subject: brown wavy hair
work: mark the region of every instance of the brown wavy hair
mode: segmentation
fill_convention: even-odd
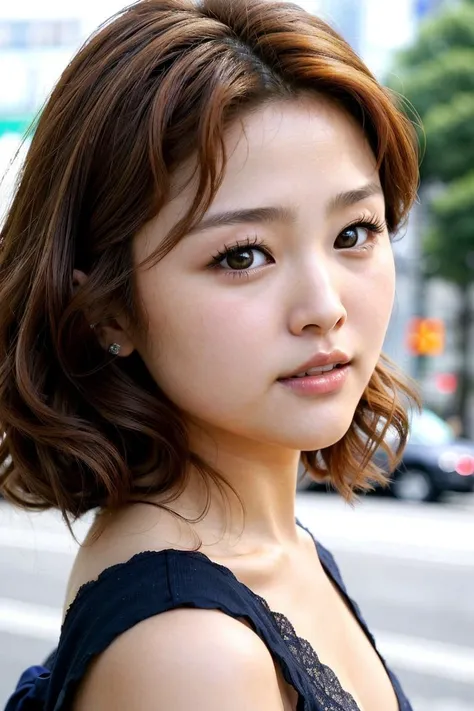
[[[86,42],[65,70],[40,115],[0,237],[0,420],[4,436],[0,446],[0,490],[11,503],[30,509],[60,508],[67,524],[92,508],[115,508],[152,494],[162,496],[163,506],[176,498],[185,486],[190,465],[219,484],[225,479],[190,450],[185,424],[177,407],[166,398],[135,351],[129,358],[116,359],[100,347],[85,315],[93,312],[97,322],[125,313],[137,323],[143,319],[135,295],[131,243],[137,233],[169,200],[171,179],[184,160],[197,156],[199,184],[192,207],[153,256],[155,260],[166,254],[205,212],[219,187],[225,168],[224,136],[229,125],[245,113],[271,100],[293,100],[305,93],[324,95],[356,119],[362,127],[376,157],[386,203],[386,218],[391,235],[400,229],[417,194],[418,163],[415,133],[390,93],[380,85],[345,41],[324,22],[289,3],[264,0],[142,0],[118,13]],[[337,444],[319,452],[303,452],[303,461],[312,476],[326,475],[345,498],[386,478],[369,461],[390,427],[397,432],[400,455],[409,432],[406,405],[414,395],[395,368],[381,358],[355,412],[351,428]],[[85,271],[90,279],[78,290],[73,287],[73,269]]]

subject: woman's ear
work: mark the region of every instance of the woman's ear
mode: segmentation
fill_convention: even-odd
[[[114,355],[124,357],[128,356],[135,350],[135,346],[129,333],[124,319],[118,316],[108,319],[101,319],[99,315],[94,316],[93,310],[84,314],[94,332],[101,347]],[[75,290],[85,284],[89,277],[82,271],[75,269],[73,272],[73,286]]]

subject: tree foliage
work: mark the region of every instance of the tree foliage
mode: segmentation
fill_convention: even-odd
[[[435,61],[441,56],[453,49],[459,49],[463,48],[470,49],[474,48],[474,2],[465,1],[455,5],[451,1],[447,8],[422,24],[419,34],[414,44],[399,55],[399,64],[401,68],[409,68],[418,67],[428,62]]]
[[[462,287],[466,287],[471,283],[474,270],[473,212],[474,200],[474,172],[470,172],[463,177],[450,183],[440,196],[435,199],[432,205],[434,230],[429,232],[425,241],[426,250],[437,265],[437,270],[446,279],[457,284]]]
[[[474,8],[474,0],[465,0],[453,6],[450,2],[447,8],[424,24],[414,44],[400,54],[390,82],[391,87],[406,97],[420,117],[424,135],[424,154],[421,166],[422,182],[426,185],[433,183],[442,184],[443,188],[432,201],[430,207],[431,227],[424,246],[429,254],[434,255],[439,266],[439,275],[463,287],[474,278]]]
[[[428,112],[424,121],[427,142],[424,160],[423,177],[427,179],[439,180],[448,183],[458,179],[474,168],[473,158],[474,154],[474,93],[456,93],[449,103],[441,103],[432,107]],[[473,74],[474,72],[474,51],[473,53]]]

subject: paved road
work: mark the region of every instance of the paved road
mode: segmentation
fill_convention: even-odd
[[[356,599],[375,634],[381,652],[394,667],[417,711],[474,711],[474,497],[453,498],[448,504],[429,506],[408,506],[395,501],[369,498],[353,510],[334,496],[309,494],[299,495],[297,510],[300,518],[335,555],[351,596]]]
[[[307,493],[297,495],[297,515],[335,555],[350,593],[358,602],[366,619],[374,630],[381,652],[394,667],[413,701],[415,711],[474,711],[474,497],[453,498],[449,503],[437,506],[408,506],[389,500],[370,498],[352,509],[335,496]],[[42,660],[56,643],[65,586],[75,551],[75,545],[56,514],[21,514],[2,502],[0,512],[0,710],[4,707],[9,692],[23,669]],[[76,528],[79,538],[87,528],[87,519]]]

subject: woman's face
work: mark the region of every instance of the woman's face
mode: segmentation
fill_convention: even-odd
[[[343,437],[351,423],[357,405],[377,363],[392,308],[394,293],[394,261],[385,222],[385,205],[373,155],[360,128],[339,109],[318,96],[297,101],[268,104],[236,124],[227,136],[228,162],[224,180],[203,221],[224,213],[250,211],[228,223],[223,217],[183,238],[163,260],[137,274],[137,290],[148,318],[148,342],[137,346],[153,377],[170,399],[180,407],[189,423],[195,423],[218,442],[220,437],[298,450],[314,450],[330,446]],[[192,185],[176,191],[174,199],[136,238],[133,257],[138,263],[150,254],[189,207],[194,195]],[[284,376],[301,371],[311,358],[340,350],[350,361],[336,385],[328,378],[282,381]],[[182,184],[188,165],[176,179]]]

